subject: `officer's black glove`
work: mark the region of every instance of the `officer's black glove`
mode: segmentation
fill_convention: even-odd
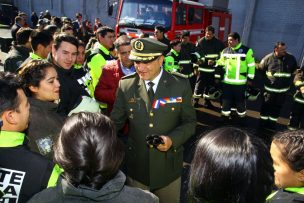
[[[152,148],[152,147],[157,148],[158,145],[160,144],[164,144],[164,142],[162,138],[158,135],[157,134],[153,134],[151,135],[147,135],[146,138],[146,142],[149,147]]]

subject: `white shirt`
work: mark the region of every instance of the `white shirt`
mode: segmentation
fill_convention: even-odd
[[[163,68],[161,66],[161,70],[157,77],[156,77],[151,81],[147,80],[143,81],[145,82],[146,90],[148,90],[150,86],[148,84],[149,82],[153,82],[154,84],[153,89],[154,93],[156,92],[157,88],[159,82],[163,72]]]

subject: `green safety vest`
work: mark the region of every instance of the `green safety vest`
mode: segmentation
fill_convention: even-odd
[[[16,147],[22,145],[23,145],[25,138],[25,134],[20,132],[2,131],[0,131],[0,147]],[[63,170],[56,164],[53,169],[49,180],[48,183],[47,187],[52,187],[56,186],[57,181],[60,175]]]
[[[229,47],[224,49],[221,54],[221,56],[216,65],[219,66],[223,66],[224,70],[224,74],[223,83],[235,85],[243,85],[247,83],[247,78],[253,79],[255,75],[255,60],[253,56],[253,50],[244,46],[240,43],[234,48]]]
[[[164,69],[168,72],[172,73],[173,72],[179,71],[180,70],[179,61],[178,56],[179,58],[179,54],[176,50],[172,49],[171,50],[167,55],[165,58],[164,63],[165,61],[164,65]]]

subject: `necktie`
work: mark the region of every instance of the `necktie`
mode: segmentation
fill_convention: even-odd
[[[153,89],[154,83],[150,81],[149,83],[148,81],[149,89],[148,87],[148,92],[147,92],[151,103],[153,103],[154,97],[154,90]]]

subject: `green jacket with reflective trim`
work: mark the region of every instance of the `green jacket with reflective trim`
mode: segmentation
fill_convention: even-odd
[[[173,49],[171,49],[169,53],[167,55],[164,60],[164,68],[167,72],[171,73],[172,72],[180,71],[179,60],[180,60],[180,56],[178,52]]]
[[[301,92],[300,87],[301,89],[304,85],[304,70],[302,69],[298,69],[294,79],[294,84],[297,89],[297,90],[294,96],[294,100],[299,103],[304,104],[304,93]]]
[[[273,193],[267,197],[266,202],[267,203],[299,203],[303,202],[304,203],[304,187],[300,188],[289,188],[281,189]]]
[[[93,56],[88,58],[87,65],[88,65],[90,74],[92,78],[92,82],[94,90],[95,90],[95,88],[98,83],[100,77],[102,73],[102,70],[107,60],[113,60],[113,58],[110,54],[109,50],[106,49],[103,45],[99,43],[98,49],[99,49],[98,51],[94,51],[92,52]]]
[[[0,190],[6,194],[0,199],[0,201],[7,202],[25,202],[30,199],[33,195],[46,188],[55,186],[61,171],[59,167],[41,155],[31,151],[23,144],[26,137],[25,134],[18,132],[0,131],[0,172],[1,176],[0,183]]]
[[[253,80],[255,75],[255,60],[253,56],[253,50],[245,46],[240,43],[235,47],[234,48],[228,47],[223,50],[220,58],[217,62],[217,66],[223,66],[224,70],[223,81],[223,83],[235,85],[243,85],[247,83],[247,79]]]

